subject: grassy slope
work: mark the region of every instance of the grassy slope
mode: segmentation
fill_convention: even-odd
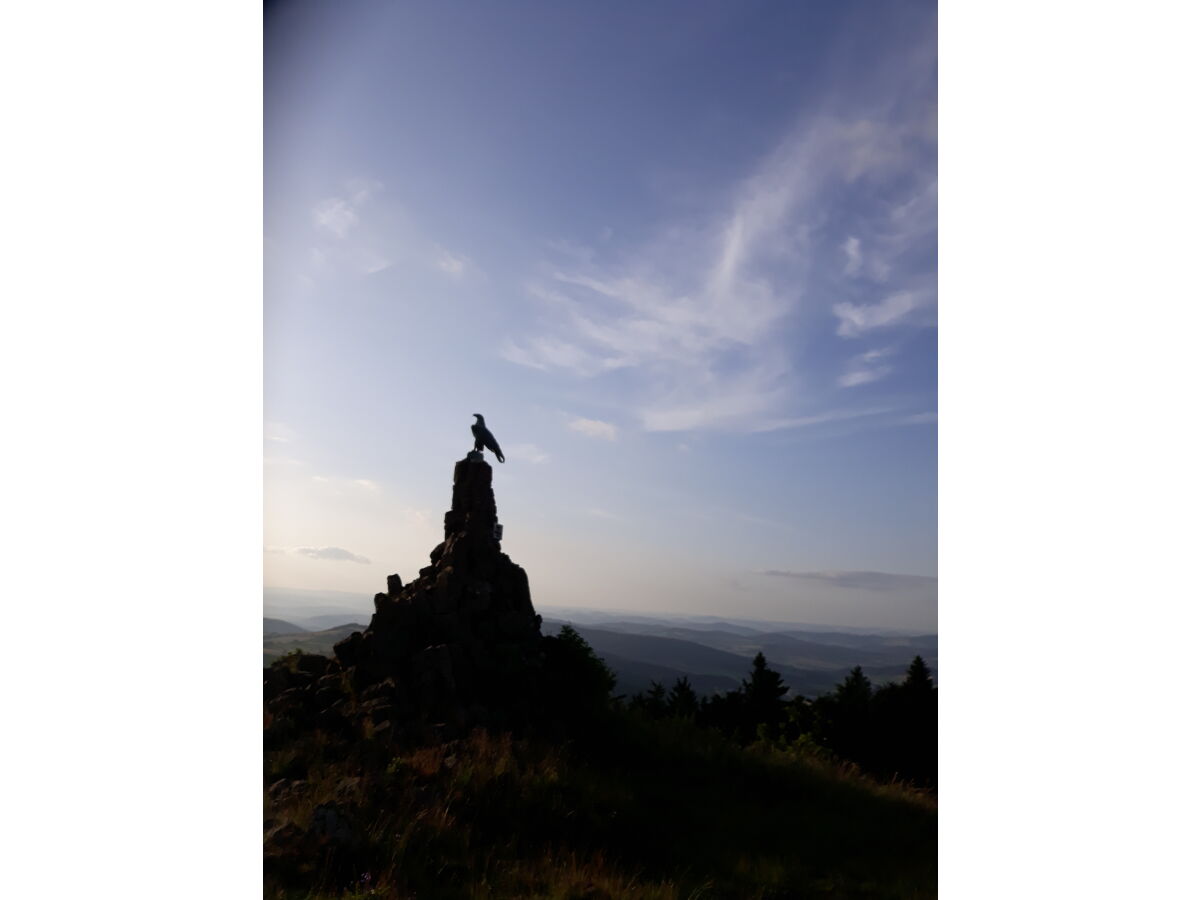
[[[622,711],[576,741],[520,740],[478,731],[465,740],[394,752],[367,735],[339,739],[320,733],[295,740],[266,756],[267,812],[266,897],[544,897],[548,898],[853,897],[917,898],[936,895],[936,813],[932,799],[897,786],[883,787],[828,763],[765,749],[743,752],[689,725],[647,721]],[[327,823],[314,837],[314,817]]]

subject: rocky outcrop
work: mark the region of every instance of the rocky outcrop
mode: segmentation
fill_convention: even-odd
[[[291,721],[329,725],[370,722],[373,729],[417,729],[437,723],[453,729],[519,720],[528,714],[540,665],[540,618],[533,609],[526,572],[501,551],[491,467],[474,451],[455,465],[451,508],[444,517],[444,540],[430,552],[430,563],[406,586],[398,575],[388,576],[386,592],[375,595],[375,613],[364,632],[355,632],[335,646],[336,661],[322,657],[285,660],[266,671],[267,712],[286,712]]]

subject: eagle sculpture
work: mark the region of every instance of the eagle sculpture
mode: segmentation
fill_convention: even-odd
[[[504,462],[505,458],[495,438],[485,425],[484,419],[481,414],[474,414],[477,421],[470,427],[475,440],[475,451],[481,451],[485,447],[493,452],[500,463]]]

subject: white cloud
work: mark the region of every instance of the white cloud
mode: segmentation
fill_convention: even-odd
[[[937,579],[932,577],[868,571],[802,571],[768,570],[761,573],[768,576],[811,581],[835,587],[884,592],[917,590],[936,591]]]
[[[266,422],[264,425],[264,436],[265,440],[276,443],[289,443],[295,437],[295,433],[290,427],[278,422]]]
[[[861,242],[859,238],[850,235],[842,246],[842,248],[846,256],[846,262],[843,270],[845,275],[852,276],[857,274],[862,265],[862,257]]]
[[[877,381],[889,372],[890,370],[887,366],[875,369],[857,369],[846,373],[838,379],[839,386],[846,387],[850,387],[857,386]]]
[[[586,376],[593,375],[616,367],[617,360],[608,360],[586,350],[574,342],[551,336],[529,338],[522,347],[509,339],[502,344],[500,352],[501,357],[513,363],[545,371],[557,368],[566,370],[578,375]]]
[[[349,202],[356,207],[362,206],[375,194],[381,190],[383,186],[380,182],[371,179],[361,178],[352,178],[346,182],[345,186]]]
[[[313,224],[317,231],[336,239],[327,246],[310,248],[310,261],[316,269],[325,269],[336,262],[362,274],[376,274],[393,264],[374,244],[369,228],[362,228],[362,209],[383,186],[380,182],[359,178],[347,181],[342,192],[337,196],[326,198],[315,205],[312,211]]]
[[[443,248],[438,248],[438,252],[435,262],[437,268],[454,278],[460,278],[471,262],[465,255],[456,255]]]
[[[393,264],[391,260],[367,248],[355,248],[345,256],[347,263],[362,274],[375,274],[388,268]]]
[[[714,372],[696,371],[696,381],[690,384],[682,384],[641,410],[640,417],[643,426],[647,431],[658,432],[692,431],[707,428],[726,428],[732,430],[759,430],[764,423],[773,421],[772,412],[784,405],[787,399],[783,395],[788,391],[786,372],[779,362],[765,361],[758,366],[723,377]]]
[[[616,426],[607,422],[579,417],[568,423],[570,429],[590,437],[611,441],[615,441],[617,434]]]
[[[345,238],[352,227],[358,223],[358,216],[349,202],[344,199],[335,197],[324,200],[317,204],[313,211],[313,218],[314,224],[318,229],[330,233],[339,238]]]
[[[891,294],[876,304],[855,304],[846,302],[834,304],[832,311],[839,320],[837,335],[846,338],[858,337],[866,332],[899,324],[932,299],[916,291],[902,290]]]
[[[508,459],[514,459],[537,464],[543,463],[549,460],[550,456],[535,444],[527,443],[510,445],[506,453]]]
[[[338,547],[325,547],[321,548],[305,547],[297,547],[293,552],[297,555],[319,560],[346,561],[361,564],[368,564],[372,561],[368,558]]]
[[[394,514],[399,520],[404,522],[409,525],[429,528],[434,526],[435,520],[432,510],[408,507],[394,509]]]
[[[832,423],[868,418],[883,415],[894,412],[894,408],[867,408],[865,409],[835,409],[817,414],[763,421],[755,428],[757,432],[808,427]]]
[[[382,488],[378,482],[365,478],[354,478],[337,475],[325,475],[315,474],[310,477],[312,482],[318,485],[322,496],[342,498],[376,498],[380,496]]]
[[[876,349],[857,355],[850,360],[847,370],[838,380],[838,384],[843,387],[850,387],[862,385],[876,381],[891,373],[892,369],[890,365],[880,362],[894,352],[890,349]]]

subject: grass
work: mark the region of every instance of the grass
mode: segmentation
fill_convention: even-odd
[[[282,900],[342,897],[403,898],[638,898],[931,897],[936,893],[936,809],[933,797],[899,785],[875,784],[847,766],[807,754],[760,746],[743,751],[685,722],[654,722],[617,710],[569,741],[476,731],[463,739],[422,747],[393,748],[367,734],[338,738],[318,731],[269,745],[266,761],[266,897]]]

